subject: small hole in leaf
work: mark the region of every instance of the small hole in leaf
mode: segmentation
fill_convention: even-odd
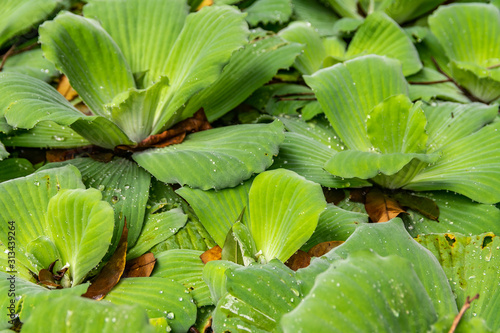
[[[455,237],[453,235],[445,234],[445,238],[450,246],[453,247],[453,246],[456,241]]]
[[[492,242],[492,236],[485,236],[483,240],[483,242],[481,248],[483,249],[489,244]]]

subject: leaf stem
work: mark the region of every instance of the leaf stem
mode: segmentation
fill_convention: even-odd
[[[473,301],[479,298],[479,294],[476,294],[474,297],[470,298],[470,296],[467,296],[466,300],[460,311],[457,316],[456,316],[448,333],[454,333],[461,319],[465,313],[470,307],[472,302]]]
[[[9,50],[3,55],[1,64],[0,65],[0,71],[2,71],[6,61],[7,61],[8,57],[13,53],[16,47],[16,46],[14,43]]]

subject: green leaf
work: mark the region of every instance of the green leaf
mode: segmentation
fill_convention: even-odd
[[[99,332],[108,333],[119,331],[125,333],[151,333],[155,332],[154,328],[149,325],[148,318],[145,311],[140,306],[132,305],[122,305],[118,306],[107,302],[98,302],[84,298],[75,296],[68,296],[55,299],[49,302],[40,300],[35,306],[36,311],[33,311],[31,316],[23,324],[23,332],[39,332],[41,327],[48,331],[69,333],[77,331],[83,333]]]
[[[155,114],[158,105],[167,93],[169,88],[168,83],[168,78],[162,76],[158,78],[158,82],[146,89],[140,90],[132,88],[127,91],[116,96],[111,103],[105,107],[110,111],[112,121],[120,127],[127,135],[130,139],[136,142],[140,142],[148,137],[152,132],[154,126]]]
[[[407,85],[397,61],[379,56],[370,55],[361,57],[318,71],[314,75],[305,77],[305,81],[313,90],[333,128],[340,138],[349,148],[364,151],[368,151],[372,146],[368,138],[366,127],[366,119],[371,109],[390,96],[401,94],[407,95]]]
[[[362,18],[362,17],[358,12],[358,10],[357,6],[358,0],[323,0],[321,1],[329,5],[341,16],[351,18]]]
[[[8,327],[12,326],[6,322],[10,320],[10,310],[8,308],[13,300],[14,302],[15,315],[13,319],[15,319],[18,315],[23,323],[32,313],[31,309],[34,302],[41,299],[48,301],[54,300],[64,296],[72,295],[79,296],[84,293],[88,287],[88,284],[79,285],[73,288],[66,288],[59,290],[50,290],[46,288],[30,282],[21,278],[17,273],[13,279],[13,275],[0,272],[0,292],[5,296],[0,299],[0,306],[6,310],[6,314],[9,313],[9,316],[2,316],[2,321],[0,321],[0,327]],[[9,296],[11,286],[11,282],[15,287],[15,295]]]
[[[40,40],[45,57],[54,63],[58,69],[67,76],[72,86],[95,114],[102,116],[109,116],[109,112],[104,108],[105,104],[110,103],[114,96],[136,86],[130,69],[121,51],[109,35],[96,21],[88,19],[67,12],[57,16],[55,20],[43,24],[40,28]]]
[[[188,213],[189,218],[185,226],[178,231],[174,236],[168,238],[151,249],[151,253],[156,254],[169,250],[176,249],[184,249],[201,251],[205,251],[216,245],[206,230],[196,217],[191,215]]]
[[[303,44],[305,45],[303,54],[298,57],[295,62],[295,66],[301,73],[309,75],[314,73],[322,67],[323,61],[327,54],[322,41],[318,32],[312,27],[310,23],[304,22],[293,22],[284,29],[279,32],[279,36],[288,41]]]
[[[386,256],[395,255],[409,260],[428,295],[432,295],[432,301],[438,317],[451,313],[456,314],[457,310],[455,300],[453,296],[446,276],[436,258],[429,253],[426,249],[413,240],[411,236],[407,233],[401,220],[396,218],[388,222],[371,224],[373,223],[362,224],[358,227],[345,243],[329,252],[325,256],[331,260],[337,260],[337,258],[345,258],[349,255],[360,250],[360,245],[362,245],[362,249],[371,249],[375,253],[381,256]]]
[[[73,285],[79,284],[90,270],[96,266],[107,252],[113,233],[114,225],[113,210],[111,205],[101,200],[102,196],[97,189],[76,189],[74,190],[61,190],[49,200],[47,211],[47,222],[50,235],[61,256],[62,263],[69,266],[69,272]]]
[[[316,28],[321,36],[329,35],[333,35],[333,25],[336,20],[338,20],[338,16],[330,9],[322,5],[315,0],[292,0],[293,7],[294,13],[298,20],[310,22],[314,28]]]
[[[407,78],[409,83],[409,91],[410,99],[414,101],[419,99],[428,102],[432,99],[438,98],[444,100],[448,100],[463,103],[469,103],[470,101],[456,85],[451,82],[437,83],[432,82],[440,82],[447,79],[447,77],[435,70],[430,68],[424,67],[421,71]]]
[[[220,298],[224,296],[227,292],[226,285],[226,280],[225,271],[235,269],[241,266],[233,262],[224,260],[214,260],[206,263],[203,269],[203,279],[208,286],[210,290],[211,296],[214,304],[217,304]]]
[[[500,185],[499,163],[500,159],[500,146],[499,133],[500,123],[499,122],[484,127],[480,130],[470,135],[456,140],[440,149],[442,156],[437,162],[424,170],[413,179],[405,188],[415,190],[450,190],[464,195],[479,202],[492,204],[500,201],[500,193],[496,190]]]
[[[249,180],[241,185],[231,188],[216,191],[212,190],[205,191],[198,189],[193,189],[186,187],[179,188],[176,192],[184,198],[193,208],[200,221],[214,240],[219,246],[223,247],[227,234],[245,207],[248,207],[248,193],[253,180]],[[245,216],[243,220],[248,220],[249,216],[248,209],[245,209]]]
[[[6,159],[0,162],[0,168],[2,171],[0,174],[0,182],[16,178],[27,176],[35,171],[32,164],[28,160],[21,158],[9,158],[11,159]]]
[[[0,46],[3,46],[7,41],[15,36],[26,32],[48,17],[59,5],[60,1],[56,0],[7,0],[2,2],[2,14],[0,17]]]
[[[118,244],[123,228],[125,218],[127,219],[128,237],[128,247],[130,248],[134,246],[143,228],[145,212],[151,178],[149,174],[134,163],[124,158],[115,157],[112,161],[105,163],[96,161],[90,158],[79,158],[59,163],[50,163],[43,168],[51,168],[69,164],[76,166],[80,171],[82,175],[82,181],[87,187],[91,187],[97,189],[102,192],[102,200],[106,201],[111,204],[114,210],[114,215],[115,225],[111,247],[109,252],[112,253]]]
[[[146,278],[130,278],[122,279],[105,298],[104,301],[108,301],[117,305],[123,305],[136,304],[146,311],[149,318],[155,318],[166,317],[169,326],[176,332],[187,332],[194,323],[196,319],[196,307],[192,301],[192,297],[186,293],[186,288],[180,283],[167,279],[156,277],[150,277]]]
[[[16,231],[16,259],[22,264],[37,274],[39,270],[47,267],[37,267],[28,259],[30,254],[27,250],[28,244],[42,235],[49,235],[51,226],[46,223],[46,213],[50,198],[63,189],[81,189],[85,188],[81,180],[79,171],[74,166],[65,166],[67,167],[57,169],[40,171],[25,177],[0,183],[0,219],[3,221],[13,221]],[[9,223],[0,223],[0,241],[4,244],[8,244]]]
[[[416,240],[430,250],[438,259],[450,281],[450,284],[455,295],[458,306],[463,307],[467,296],[480,295],[479,299],[472,301],[470,308],[464,315],[464,319],[471,319],[477,316],[484,319],[491,330],[496,331],[500,328],[500,320],[497,315],[497,311],[500,306],[500,290],[498,286],[498,277],[497,272],[500,262],[500,238],[492,233],[487,233],[470,237],[458,234],[438,234],[421,236]]]
[[[2,137],[2,141],[8,146],[17,147],[44,148],[71,148],[82,147],[91,145],[92,144],[69,127],[59,125],[51,121],[44,121],[39,123],[29,130],[23,130],[21,129],[12,131],[8,136]]]
[[[284,168],[293,171],[309,180],[320,184],[323,186],[337,188],[368,186],[371,185],[367,182],[355,179],[344,179],[334,176],[330,172],[325,171],[324,166],[335,152],[331,147],[333,145],[326,145],[312,139],[307,136],[296,133],[288,132],[285,135],[285,141],[281,144],[279,154],[271,168]]]
[[[450,59],[450,66],[453,76],[463,87],[482,100],[489,102],[500,96],[500,78],[498,68],[491,69],[490,66],[495,66],[499,64],[500,47],[495,41],[495,36],[500,33],[500,13],[498,8],[489,4],[460,4],[441,7],[429,17],[429,26]]]
[[[0,98],[0,112],[4,113],[7,123],[15,128],[31,129],[39,123],[45,121],[52,121],[63,126],[69,126],[94,144],[111,149],[120,144],[132,144],[125,134],[113,123],[104,117],[86,116],[75,108],[58,92],[49,84],[26,75],[14,73],[0,73],[0,91],[3,96],[8,96],[8,98]]]
[[[234,53],[218,79],[210,86],[192,98],[186,107],[185,113],[194,113],[202,107],[209,121],[214,121],[233,109],[251,95],[255,90],[271,80],[278,70],[282,68],[287,68],[292,65],[296,57],[301,51],[302,47],[294,43],[288,43],[278,36],[273,36],[248,43],[244,48],[239,50]]]
[[[276,259],[265,265],[259,265],[255,264],[248,267],[232,268],[225,269],[227,295],[220,299],[213,316],[213,328],[215,332],[229,331],[234,332],[246,331],[251,332],[271,332],[279,330],[279,321],[282,315],[292,310],[300,301],[302,297],[300,285],[294,276],[293,272]]]
[[[5,148],[4,144],[1,141],[0,143],[0,161],[1,161],[7,158],[10,154]]]
[[[17,54],[8,58],[2,70],[4,72],[14,72],[28,75],[47,82],[60,74],[52,63],[43,57],[42,50],[38,47],[37,49],[31,50]]]
[[[371,111],[367,120],[367,132],[370,140],[374,147],[378,148],[382,154],[401,153],[425,153],[428,136],[425,131],[427,121],[424,113],[420,106],[420,103],[413,105],[405,95],[396,95],[387,99],[378,105]]]
[[[422,284],[421,277],[414,270],[410,261],[394,255],[386,257],[381,257],[377,254],[363,251],[349,255],[347,259],[337,261],[316,278],[314,286],[310,292],[296,308],[283,316],[281,323],[284,332],[312,331],[317,332],[341,332],[348,328],[352,331],[363,332],[420,332],[426,329],[438,319],[431,297]]]
[[[441,102],[429,105],[424,105],[423,108],[427,121],[426,131],[429,136],[428,142],[430,150],[435,150],[450,144],[479,130],[488,124],[494,121],[497,116],[498,111],[495,105],[490,106],[478,103],[461,104]]]
[[[317,226],[313,234],[305,244],[303,245],[302,250],[307,251],[314,246],[323,242],[334,241],[345,241],[356,229],[360,224],[368,223],[368,215],[364,213],[354,212],[346,210],[332,204],[327,204],[326,210],[321,213]]]
[[[402,71],[405,76],[411,75],[419,71],[422,67],[417,50],[411,41],[397,23],[385,14],[380,12],[375,12],[367,17],[356,33],[347,50],[346,57],[351,58],[359,55],[374,54],[385,56],[399,60],[402,66]]]
[[[259,174],[255,179],[249,193],[249,203],[250,219],[246,223],[251,233],[257,248],[268,262],[275,258],[284,262],[294,254],[309,238],[315,230],[319,216],[326,206],[324,196],[321,188],[318,184],[311,182],[291,171],[283,169],[278,169]]]
[[[220,75],[223,66],[229,61],[231,54],[245,43],[248,34],[248,30],[242,13],[235,9],[227,6],[210,6],[188,16],[185,24],[168,57],[165,62],[165,66],[162,72],[170,79],[170,86],[167,96],[163,98],[155,116],[155,125],[153,129],[153,135],[183,119],[192,115],[179,111],[193,95],[215,82]]]
[[[195,250],[180,250],[170,250],[159,253],[156,256],[157,261],[152,276],[155,277],[173,280],[180,283],[185,286],[194,300],[195,304],[199,307],[213,304],[208,286],[203,279],[203,269],[204,265],[199,256],[204,252]]]
[[[405,223],[410,234],[414,237],[424,234],[445,233],[460,233],[466,235],[476,235],[488,232],[492,232],[496,234],[500,234],[500,227],[497,222],[500,218],[500,210],[494,206],[478,203],[459,195],[442,191],[436,191],[432,192],[419,192],[418,195],[431,199],[439,206],[439,222],[434,221],[413,210],[407,210],[410,216],[402,216]]]
[[[229,126],[196,133],[189,135],[182,144],[169,146],[165,148],[150,150],[132,155],[134,160],[160,180],[167,183],[177,183],[203,189],[220,189],[234,186],[251,177],[252,174],[263,171],[272,164],[272,158],[278,151],[278,145],[284,140],[283,126],[278,120],[270,124],[244,125]]]
[[[292,0],[257,0],[249,7],[244,10],[248,14],[246,19],[251,26],[255,26],[261,23],[265,24],[274,23],[283,23],[288,21],[292,13]]]
[[[133,73],[146,72],[142,81],[137,83],[138,88],[147,88],[159,80],[160,76],[164,74],[165,59],[171,50],[184,25],[185,20],[188,14],[188,8],[185,0],[174,0],[166,2],[161,0],[147,1],[135,0],[126,2],[117,0],[107,1],[93,1],[83,8],[86,17],[97,19],[114,40],[123,54]]]
[[[127,259],[129,260],[138,257],[146,252],[156,245],[164,241],[173,235],[186,224],[187,216],[183,213],[181,208],[176,208],[169,211],[153,214],[149,214],[146,219],[142,230],[137,241],[133,247],[131,247],[127,254]]]
[[[440,155],[436,153],[432,154],[404,153],[394,153],[380,154],[376,152],[366,152],[354,150],[349,150],[335,153],[327,162],[324,167],[330,173],[339,177],[369,179],[381,174],[390,176],[395,174],[415,159],[427,163],[433,163],[439,159]],[[406,184],[397,182],[393,188],[398,188]]]
[[[410,21],[423,15],[427,13],[446,0],[425,0],[413,1],[409,2],[404,0],[396,0],[394,1],[385,1],[385,3],[382,1],[386,6],[380,7],[377,9],[382,10],[397,22],[400,24],[404,22]],[[361,2],[367,2],[366,0]]]

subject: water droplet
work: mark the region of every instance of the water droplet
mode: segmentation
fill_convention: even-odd
[[[169,312],[168,314],[167,312],[166,318],[171,320],[175,318],[175,314],[173,312]]]

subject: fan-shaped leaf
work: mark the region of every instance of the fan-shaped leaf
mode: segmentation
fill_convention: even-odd
[[[2,72],[15,72],[31,76],[44,81],[49,81],[60,74],[52,63],[43,57],[42,50],[39,48],[31,50],[9,57],[6,61]]]
[[[121,51],[109,35],[96,21],[88,19],[67,12],[60,15],[53,21],[47,22],[40,27],[40,40],[45,57],[54,63],[68,78],[72,86],[95,114],[108,117],[109,112],[104,109],[104,105],[111,102],[114,96],[136,86],[130,69]]]
[[[320,213],[324,210],[326,204],[320,185],[311,182],[291,171],[283,169],[279,169],[262,173],[255,178],[249,193],[249,202],[250,218],[247,223],[258,250],[260,250],[267,261],[277,258],[284,262],[298,250],[312,234],[317,225]]]
[[[79,284],[90,270],[98,264],[107,251],[113,234],[114,225],[113,210],[109,204],[101,200],[101,193],[95,189],[77,189],[73,190],[62,190],[49,200],[47,211],[47,222],[50,226],[49,233],[61,256],[62,262],[68,265],[73,285]]]
[[[248,220],[248,209],[244,208],[248,206],[248,193],[253,180],[249,180],[244,183],[236,187],[216,191],[214,190],[203,191],[198,189],[192,189],[184,187],[175,191],[180,195],[189,203],[204,226],[218,245],[223,247],[227,234],[242,212],[245,209],[245,216],[242,220]]]
[[[438,319],[430,296],[420,281],[421,277],[416,274],[410,261],[394,255],[386,257],[381,257],[376,254],[367,252],[359,252],[350,255],[346,260],[340,260],[331,265],[326,271],[318,276],[311,291],[295,309],[289,313],[284,315],[281,321],[284,332],[310,331],[319,332],[343,332],[347,330],[359,332],[379,331],[390,332],[419,332],[428,327]]]
[[[162,101],[155,115],[155,126],[153,130],[153,134],[160,132],[163,128],[168,127],[179,121],[192,115],[180,111],[189,99],[196,93],[212,84],[219,77],[223,67],[229,60],[233,52],[243,46],[248,34],[248,30],[242,14],[238,10],[225,6],[211,6],[202,8],[199,12],[188,15],[186,22],[169,55],[162,71],[170,80],[170,88],[167,95]]]
[[[196,319],[196,307],[192,301],[192,297],[186,293],[186,288],[179,283],[168,279],[153,277],[147,278],[130,278],[122,279],[110,293],[105,297],[104,301],[108,301],[114,304],[122,306],[132,304],[140,305],[142,309],[146,310],[149,318],[155,318],[166,317],[168,325],[176,332],[187,332],[194,323]]]
[[[358,55],[371,54],[375,54],[392,58],[399,60],[402,66],[402,71],[405,76],[411,75],[419,71],[422,67],[416,48],[411,41],[398,24],[385,14],[380,12],[375,12],[367,17],[356,33],[347,50],[346,57],[353,57]]]
[[[283,126],[278,120],[270,124],[244,125],[231,126],[195,133],[188,136],[182,144],[170,146],[165,148],[150,150],[132,155],[135,161],[160,180],[169,183],[179,183],[206,190],[211,188],[218,189],[235,186],[250,177],[254,173],[262,172],[272,164],[272,156],[278,153],[278,146],[284,139]]]
[[[465,313],[464,318],[470,319],[476,316],[485,319],[488,326],[494,331],[500,329],[500,320],[497,315],[497,310],[500,306],[500,290],[498,286],[498,268],[500,264],[500,238],[492,233],[487,233],[470,237],[457,234],[444,234],[420,236],[417,240],[434,254],[441,264],[449,279],[459,307],[463,305],[467,296],[472,297],[478,293],[480,297],[472,303],[470,309]]]
[[[0,163],[0,168],[2,171],[0,175],[0,182],[16,178],[27,176],[35,171],[32,164],[28,160],[21,158],[12,158],[4,160]]]
[[[16,227],[16,259],[36,274],[44,267],[38,267],[32,263],[29,259],[30,254],[27,250],[28,244],[42,235],[49,235],[51,226],[47,224],[45,216],[50,199],[62,189],[83,189],[84,186],[81,180],[79,171],[75,167],[67,166],[67,167],[50,170],[40,171],[28,176],[9,181],[4,182],[0,184],[0,217],[3,222],[13,221]],[[8,244],[8,238],[9,224],[5,223],[0,223],[0,241],[4,244]]]
[[[289,20],[292,13],[292,4],[291,0],[257,0],[249,7],[244,11],[248,14],[246,19],[251,26],[255,26],[260,23],[266,24],[273,23],[281,23],[286,22]]]
[[[362,57],[321,70],[310,76],[305,77],[306,83],[312,88],[332,126],[343,142],[351,149],[366,151],[371,148],[366,129],[366,118],[371,109],[390,96],[401,94],[407,95],[407,86],[399,65],[395,60],[372,55]]]
[[[292,22],[289,26],[279,32],[279,36],[286,40],[293,42],[305,44],[304,53],[298,57],[295,62],[295,66],[301,73],[309,75],[312,74],[322,67],[323,61],[327,55],[319,34],[308,22]]]
[[[143,79],[137,83],[139,88],[146,88],[158,81],[160,76],[164,74],[165,59],[171,51],[175,42],[181,31],[188,13],[188,8],[185,0],[172,0],[167,2],[159,0],[150,1],[132,0],[134,1],[104,0],[100,1],[93,1],[83,8],[86,17],[97,19],[117,44],[131,68],[132,73],[136,74],[145,73]]]
[[[338,16],[329,8],[323,6],[315,0],[292,0],[294,15],[301,21],[305,21],[310,22],[312,26],[316,28],[321,36],[329,35],[333,35],[333,25],[336,20],[338,20]]]
[[[187,289],[198,307],[214,304],[210,296],[210,291],[202,276],[204,264],[199,257],[204,251],[188,250],[180,250],[170,250],[156,254],[157,261],[152,277],[171,279],[184,285]]]
[[[405,188],[415,190],[438,190],[443,189],[457,192],[479,202],[492,204],[500,201],[500,193],[496,190],[500,185],[500,145],[499,134],[500,123],[494,123],[483,128],[475,133],[452,142],[441,149],[442,158],[416,176]]]

